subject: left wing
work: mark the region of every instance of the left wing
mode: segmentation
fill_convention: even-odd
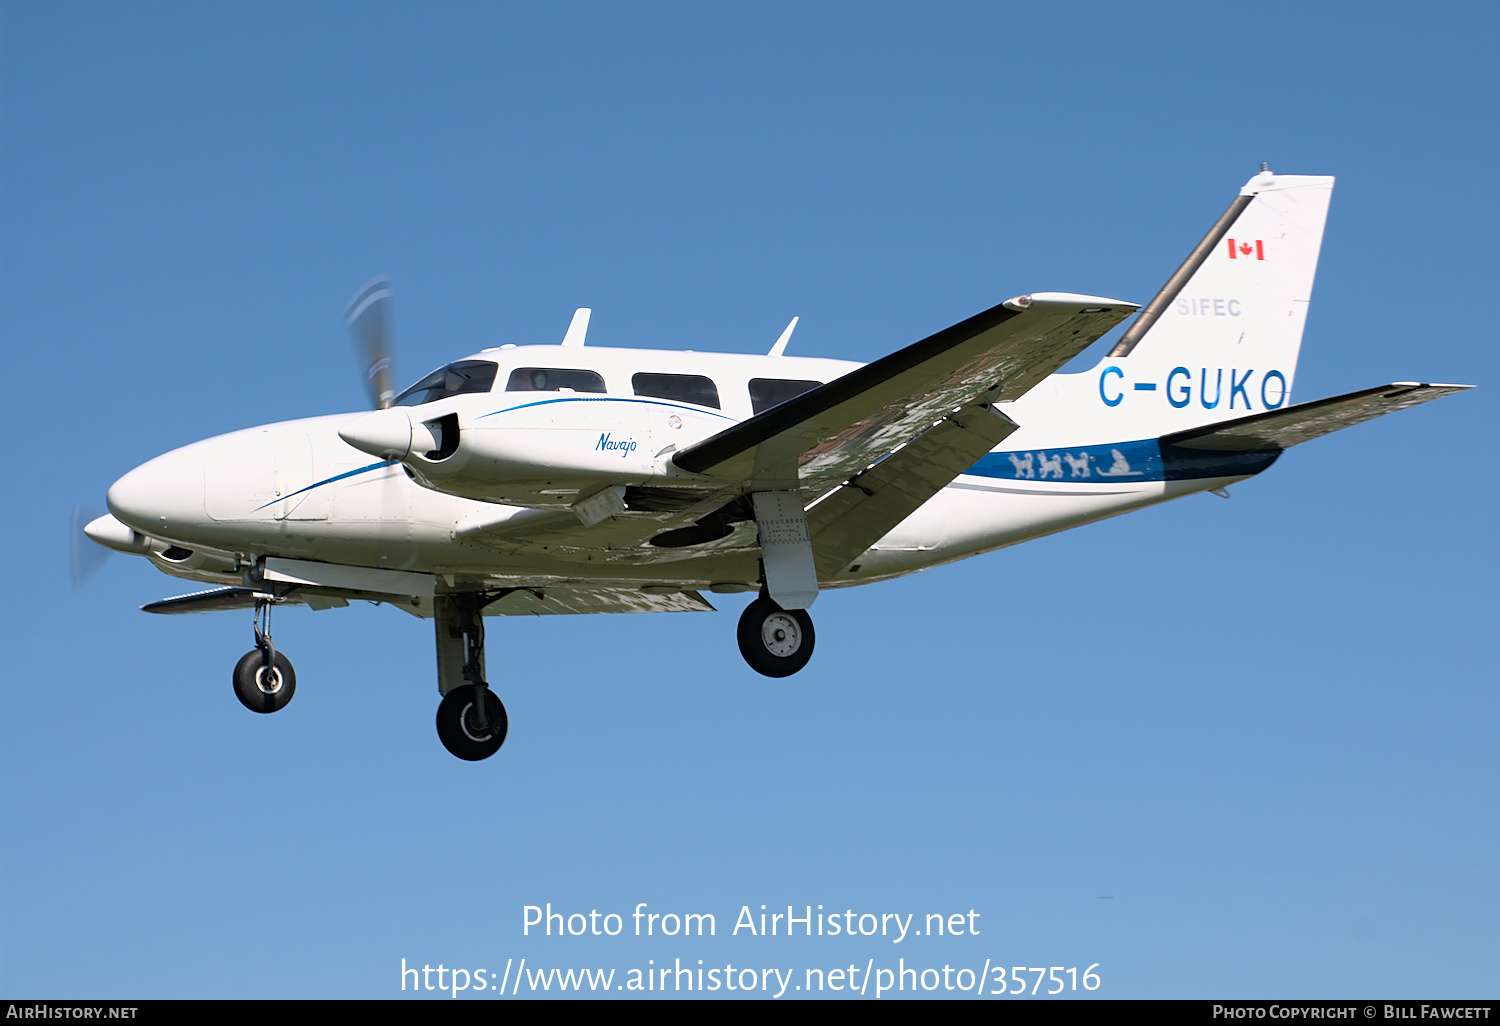
[[[214,588],[146,603],[140,607],[142,611],[161,614],[180,614],[230,610],[246,610],[256,608],[257,593],[256,589],[234,586]],[[345,606],[349,603],[345,597],[303,592],[300,588],[293,587],[276,593],[272,601],[277,605],[288,604],[307,605],[315,609]]]
[[[649,590],[627,587],[564,586],[511,589],[485,607],[484,615],[521,615],[715,611],[699,592],[666,587]],[[179,614],[256,608],[257,592],[251,588],[227,586],[151,602],[141,606],[143,611],[164,614]],[[276,593],[273,603],[307,605],[315,609],[346,606],[350,598],[372,601],[385,601],[419,617],[433,616],[430,602],[411,608],[407,597],[369,593],[348,598],[327,594],[300,585]]]

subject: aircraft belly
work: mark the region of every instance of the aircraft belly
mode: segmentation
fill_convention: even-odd
[[[675,549],[675,559],[644,546],[632,552],[628,560],[619,553],[550,547],[500,553],[488,547],[454,542],[431,549],[431,569],[441,574],[469,577],[482,576],[498,583],[529,584],[572,582],[598,582],[648,584],[667,582],[706,588],[716,583],[754,584],[758,577],[759,550],[750,547],[691,554]]]
[[[842,585],[905,574],[1078,526],[1183,495],[1244,480],[1244,477],[1127,484],[1060,485],[1007,482],[971,484],[963,478],[937,495],[853,563],[855,569],[828,583]],[[539,583],[589,580],[647,584],[665,581],[706,588],[716,583],[753,582],[758,579],[759,551],[749,530],[742,530],[713,545],[670,550],[646,545],[585,547],[576,543],[583,537],[577,530],[560,533],[559,538],[528,541],[505,550],[439,535],[432,525],[411,539],[414,555],[408,569],[424,569],[442,574],[479,575],[497,581]],[[557,544],[565,538],[573,544]]]
[[[1175,497],[1163,482],[1142,482],[1131,485],[1080,485],[1068,486],[976,484],[961,478],[910,516],[853,564],[855,578],[892,576],[911,572],[1065,530]],[[1180,483],[1193,485],[1192,491],[1201,490],[1197,481]]]

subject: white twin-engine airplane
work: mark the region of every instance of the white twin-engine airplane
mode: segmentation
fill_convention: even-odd
[[[222,586],[145,605],[153,613],[253,608],[256,644],[232,674],[238,698],[257,713],[282,709],[296,687],[291,663],[270,642],[272,605],[344,606],[351,600],[386,602],[436,623],[439,739],[459,759],[482,760],[502,746],[509,721],[485,677],[484,615],[712,610],[700,592],[759,592],[738,621],[738,647],[753,670],[778,678],[802,669],[814,649],[810,608],[821,591],[886,580],[1197,492],[1221,489],[1266,470],[1288,446],[1470,386],[1400,382],[1293,406],[1291,390],[1333,178],[1274,175],[1264,166],[1095,369],[1066,375],[1057,370],[1138,308],[1128,302],[1062,293],[1020,295],[867,365],[783,355],[794,321],[766,357],[584,347],[589,310],[578,310],[560,346],[500,346],[452,363],[393,396],[385,311],[390,290],[379,279],[354,299],[349,319],[368,356],[376,409],[250,428],[176,449],[126,474],[108,490],[109,514],[87,525],[86,535],[109,548],[146,555],[163,572]]]

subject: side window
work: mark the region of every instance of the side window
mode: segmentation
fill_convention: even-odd
[[[553,368],[523,367],[511,371],[505,391],[557,391],[565,389],[577,392],[604,393],[606,389],[602,378],[598,373],[588,370]]]
[[[632,387],[636,395],[667,399],[718,409],[721,405],[716,385],[709,377],[694,375],[642,372],[632,376]]]
[[[758,378],[752,378],[749,383],[749,389],[753,412],[758,414],[823,384],[819,381]]]

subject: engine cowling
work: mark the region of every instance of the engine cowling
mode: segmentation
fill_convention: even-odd
[[[671,454],[734,423],[730,417],[680,404],[640,397],[566,393],[507,393],[507,402],[497,404],[493,395],[459,396],[416,407],[393,407],[363,415],[341,428],[339,434],[348,444],[376,456],[400,461],[421,484],[447,493],[493,502],[541,508],[567,507],[607,486],[686,484],[694,480],[670,464]]]

